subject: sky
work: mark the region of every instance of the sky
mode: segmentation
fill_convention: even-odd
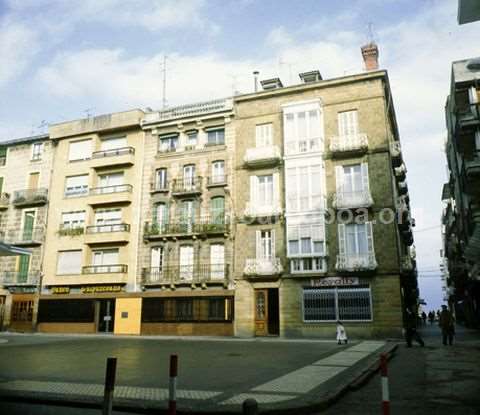
[[[166,101],[169,106],[229,96],[236,92],[251,92],[253,87],[252,70],[259,70],[261,79],[279,76],[285,85],[298,83],[298,73],[318,68],[325,79],[360,72],[363,68],[360,47],[373,37],[380,49],[380,67],[389,73],[407,171],[413,214],[416,219],[415,238],[421,295],[431,307],[438,308],[442,299],[439,267],[441,200],[441,187],[446,180],[444,103],[448,94],[452,61],[480,55],[478,44],[480,23],[457,25],[457,0],[197,0],[0,0],[0,141],[45,132],[47,124],[134,108],[162,107],[164,59],[166,55]]]

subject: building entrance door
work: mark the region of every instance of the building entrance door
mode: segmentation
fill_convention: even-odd
[[[112,333],[114,329],[115,304],[115,299],[106,299],[104,300],[98,300],[96,303],[96,308],[98,311],[98,315],[97,332]]]
[[[4,296],[0,296],[0,332],[3,328],[3,323],[4,319],[5,307],[6,297]]]
[[[26,294],[24,295],[18,295],[14,294],[12,297],[11,316],[9,329],[13,331],[25,332],[29,332],[33,331],[33,318],[34,300],[34,296]]]
[[[270,289],[255,289],[255,336],[275,336],[279,335],[279,312],[278,289],[274,288]]]

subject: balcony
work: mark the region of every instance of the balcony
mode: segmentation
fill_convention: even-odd
[[[130,225],[122,223],[120,224],[111,224],[103,225],[87,226],[86,229],[85,239],[85,243],[90,244],[117,243],[126,243],[129,241]]]
[[[7,193],[0,193],[0,210],[7,209],[8,209],[10,201],[10,195]]]
[[[180,197],[183,196],[190,196],[202,193],[202,177],[193,177],[189,178],[183,179],[185,178],[174,179],[172,187],[172,195]]]
[[[208,177],[207,180],[207,187],[224,187],[228,185],[227,179],[228,179],[227,175],[223,174],[216,174],[218,175],[213,175]]]
[[[398,193],[403,196],[404,194],[405,196],[408,192],[408,186],[406,180],[405,180],[398,183]]]
[[[47,203],[48,199],[47,197],[48,191],[46,188],[40,188],[36,189],[28,189],[14,192],[12,202],[14,206],[19,207],[25,207],[30,206],[43,205]]]
[[[74,276],[74,281],[66,281],[71,279],[67,276],[63,276],[57,275],[56,280],[57,278],[59,284],[68,284],[72,283],[77,284],[123,284],[127,282],[127,278],[128,266],[124,264],[112,264],[108,265],[91,265],[82,267],[82,276]]]
[[[244,214],[245,217],[250,218],[273,217],[280,216],[283,212],[281,208],[278,203],[274,203],[270,205],[259,205],[254,202],[247,202],[246,208]]]
[[[93,152],[92,155],[91,166],[94,168],[98,168],[114,166],[130,166],[134,164],[135,153],[135,149],[132,147],[121,147],[123,148],[112,149]]]
[[[35,286],[39,284],[40,280],[40,271],[21,272],[13,271],[6,271],[0,274],[0,285],[7,286]]]
[[[160,183],[154,182],[151,183],[151,188],[150,193],[168,193],[169,191],[170,183],[167,181],[165,181]]]
[[[355,135],[341,136],[337,136],[331,137],[330,142],[330,151],[335,154],[340,153],[348,153],[365,152],[368,148],[368,138],[366,134],[357,134]]]
[[[278,164],[281,160],[281,155],[279,147],[275,145],[270,146],[252,148],[248,148],[244,157],[244,164],[248,167],[262,167],[274,165]]]
[[[247,276],[267,276],[278,275],[283,272],[283,268],[280,259],[276,257],[274,258],[259,259],[255,258],[247,258],[245,263],[244,274]]]
[[[117,203],[131,203],[132,197],[133,186],[129,184],[123,184],[121,185],[117,185],[91,188],[89,192],[89,204],[91,205]]]
[[[365,207],[369,207],[373,204],[373,200],[369,190],[354,191],[350,192],[341,190],[334,194],[333,201],[333,206],[337,209],[349,209]]]
[[[480,177],[480,157],[475,157],[475,158],[468,160],[465,161],[465,172],[467,176],[468,179],[473,180],[478,180]]]
[[[374,254],[344,254],[342,255],[337,255],[336,263],[335,267],[337,271],[347,272],[371,271],[377,269],[377,264],[376,259]]]
[[[144,228],[144,238],[150,240],[161,239],[167,237],[187,237],[203,235],[225,235],[229,230],[229,217],[219,216],[214,217],[206,216],[192,220],[180,220],[175,222],[163,223],[152,223],[146,222]]]
[[[180,284],[206,284],[210,283],[225,284],[229,281],[229,264],[197,264],[195,265],[184,265],[157,267],[143,268],[142,271],[143,286],[150,286],[173,285]]]
[[[7,235],[7,241],[13,245],[24,246],[32,246],[41,245],[44,239],[45,235],[45,227],[35,227],[31,229],[22,229],[10,230]]]
[[[403,162],[402,155],[401,146],[399,141],[394,141],[390,143],[390,153],[392,158],[392,162],[394,167],[399,167],[401,166]]]
[[[461,128],[469,127],[478,125],[480,122],[480,103],[474,103],[470,104],[461,107],[457,107],[456,114],[457,119],[458,127]]]
[[[406,177],[407,170],[405,164],[402,163],[400,167],[395,167],[394,170],[395,176],[398,181],[404,181]]]

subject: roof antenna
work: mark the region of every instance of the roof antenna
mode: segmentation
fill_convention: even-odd
[[[92,115],[92,111],[95,109],[93,108],[88,108],[83,111],[86,114],[86,118],[89,119]]]
[[[367,27],[367,42],[368,44],[375,43],[373,31],[373,24],[372,22],[368,22]]]

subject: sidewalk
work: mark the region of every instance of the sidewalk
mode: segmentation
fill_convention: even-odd
[[[178,407],[181,412],[210,413],[240,413],[244,399],[253,398],[257,400],[262,413],[274,413],[285,412],[306,413],[324,408],[348,389],[350,383],[364,375],[377,360],[382,351],[393,351],[397,344],[374,341],[356,342],[343,347],[331,342],[300,342],[294,341],[238,342],[210,343],[206,340],[176,341],[161,339],[156,342],[126,339],[52,338],[46,343],[38,343],[39,336],[21,337],[7,336],[11,343],[8,349],[17,351],[6,364],[8,370],[0,375],[0,397],[19,402],[27,400],[43,403],[58,403],[74,405],[100,405],[103,393],[103,358],[108,353],[119,356],[119,370],[115,392],[114,408],[131,411],[150,409],[163,412],[167,407],[168,389],[167,368],[162,366],[167,350],[171,350],[173,345],[179,350],[180,364]],[[34,369],[23,363],[25,357],[37,365]],[[0,361],[6,357],[2,352],[7,350],[5,345],[0,345]],[[152,353],[160,355],[161,359],[147,360]],[[74,352],[77,360],[66,365]],[[63,370],[53,367],[53,364],[65,365]],[[23,344],[17,347],[12,343],[23,340]],[[28,339],[32,344],[24,344]]]
[[[391,414],[432,415],[472,415],[480,413],[480,332],[458,328],[454,346],[442,346],[439,328],[435,325],[425,327],[420,330],[427,346],[423,349],[416,345],[408,350],[403,343],[398,347],[395,358],[389,362],[389,374]],[[377,415],[381,413],[381,391],[380,378],[377,374],[362,388],[354,392],[350,392],[321,415],[358,415],[360,406],[362,415]]]

